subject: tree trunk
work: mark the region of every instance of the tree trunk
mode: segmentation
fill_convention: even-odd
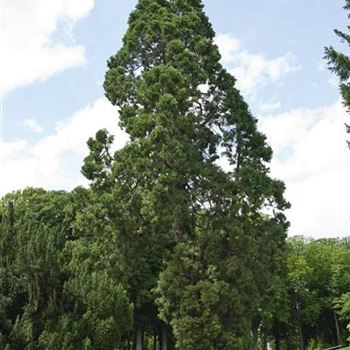
[[[268,342],[266,333],[264,332],[262,339],[262,348],[263,350],[267,350],[268,348]]]
[[[280,350],[280,338],[278,334],[276,335],[275,336],[275,350]]]
[[[341,345],[341,338],[339,324],[337,316],[335,311],[333,311],[334,320],[335,324],[336,334],[336,345]]]
[[[153,339],[153,350],[157,350],[157,328],[154,328]]]
[[[137,327],[136,334],[136,350],[143,350],[143,333],[141,327]]]
[[[278,325],[275,325],[274,330],[274,334],[275,346],[275,350],[280,350],[280,340],[281,342],[280,335],[280,331]]]
[[[252,342],[251,349],[254,350],[258,350],[258,327],[253,326],[252,333]]]
[[[161,350],[167,350],[168,348],[168,343],[167,345],[168,339],[167,328],[164,323],[161,327]]]
[[[297,315],[298,329],[300,345],[300,350],[305,350],[304,342],[304,338],[303,333],[302,326],[301,322],[299,309],[297,307]]]

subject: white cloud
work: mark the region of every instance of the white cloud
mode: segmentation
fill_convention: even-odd
[[[240,48],[241,44],[240,45],[240,40],[231,36],[230,35],[221,33],[215,38],[215,42],[219,49],[221,55],[222,63],[224,64],[228,64],[232,63],[235,59],[235,57]]]
[[[86,182],[80,173],[83,158],[88,154],[86,143],[89,137],[94,136],[97,130],[105,128],[115,135],[115,142],[114,147],[117,149],[123,146],[127,140],[127,135],[118,128],[118,111],[104,99],[99,99],[92,105],[76,113],[71,117],[58,123],[54,133],[41,139],[35,143],[31,143],[25,140],[18,140],[2,145],[0,151],[0,162],[1,166],[0,179],[0,195],[18,189],[30,186],[41,187],[48,189],[64,189],[69,190]]]
[[[346,145],[345,121],[349,120],[349,116],[344,109],[342,103],[339,101],[333,105],[315,109],[297,109],[287,112],[260,118],[260,128],[266,134],[275,154],[271,168],[273,176],[284,180],[287,186],[286,194],[293,207],[286,213],[291,223],[290,235],[300,234],[318,237],[344,236],[350,234],[350,151]]]
[[[236,77],[238,87],[244,95],[249,95],[256,92],[260,88],[271,82],[275,82],[282,78],[285,74],[296,71],[301,69],[301,67],[297,62],[296,58],[290,52],[283,56],[272,59],[268,59],[264,55],[260,54],[251,53],[241,48],[240,40],[225,34],[220,34],[216,37],[215,41],[219,48],[222,58],[222,63],[230,68],[230,72]]]
[[[235,66],[231,71],[237,80],[238,86],[242,93],[248,95],[257,91],[257,89],[265,85],[270,82],[276,82],[285,74],[299,70],[301,66],[296,65],[294,56],[289,53],[282,57],[280,57],[270,60],[266,59],[262,54],[251,54],[246,51],[243,51],[238,54]]]
[[[39,134],[43,132],[43,127],[36,122],[38,121],[34,118],[27,118],[29,119],[24,119],[21,123],[22,126],[32,132],[35,133]]]
[[[64,43],[65,40],[53,40],[53,34],[57,34],[60,24],[65,23],[61,29],[64,32],[71,31],[76,21],[88,14],[94,6],[94,0],[57,0],[53,1],[41,0],[32,0],[28,1],[18,0],[4,1],[3,26],[3,34],[0,39],[1,50],[0,63],[0,86],[4,92],[8,92],[18,87],[30,84],[36,81],[44,80],[57,73],[67,68],[82,65],[85,61],[85,51],[84,46]]]

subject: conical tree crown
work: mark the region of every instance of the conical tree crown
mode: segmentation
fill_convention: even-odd
[[[160,317],[171,325],[178,347],[185,350],[240,349],[248,348],[250,324],[260,304],[258,294],[262,289],[259,282],[254,281],[254,270],[259,262],[259,271],[263,271],[268,264],[250,259],[258,256],[259,245],[266,242],[266,231],[273,228],[275,244],[271,245],[272,257],[282,252],[286,225],[282,211],[287,205],[283,197],[284,184],[270,178],[268,166],[272,153],[264,135],[257,130],[256,122],[235,86],[235,79],[221,66],[219,49],[214,42],[215,34],[199,0],[140,0],[129,20],[129,26],[123,40],[123,46],[109,61],[104,85],[107,98],[119,108],[120,124],[130,136],[128,144],[106,163],[104,144],[98,138],[89,142],[91,154],[86,160],[85,173],[103,193],[103,200],[108,202],[109,216],[117,227],[118,243],[130,266],[130,289],[135,308],[135,324],[138,329],[157,322],[154,311],[157,306]],[[262,210],[267,208],[273,213],[269,217],[262,215]],[[102,134],[104,140],[108,140],[108,135]]]
[[[130,134],[134,151],[144,158],[143,163],[136,162],[137,172],[146,172],[148,181],[153,183],[161,177],[170,181],[177,188],[198,183],[198,177],[209,177],[213,175],[213,167],[217,175],[221,171],[215,165],[216,160],[223,155],[229,160],[232,177],[241,180],[250,173],[250,180],[244,180],[244,185],[241,189],[251,190],[254,185],[262,185],[253,183],[259,178],[258,174],[267,174],[266,164],[271,158],[271,149],[266,145],[265,138],[256,128],[256,121],[251,115],[246,104],[234,86],[235,80],[220,64],[220,55],[217,47],[213,42],[214,32],[204,12],[201,1],[191,0],[141,0],[129,20],[129,28],[123,40],[123,47],[109,60],[105,83],[106,95],[112,103],[120,108],[120,118],[122,127]],[[255,209],[263,204],[263,199],[255,192]],[[176,184],[170,179],[176,177]]]

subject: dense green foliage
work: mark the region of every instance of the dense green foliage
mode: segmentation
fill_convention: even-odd
[[[346,297],[350,287],[350,244],[347,239],[341,240],[334,239],[308,240],[298,237],[289,240],[288,268],[288,281],[290,308],[296,321],[295,325],[299,333],[299,340],[303,342],[304,346],[311,343],[323,345],[323,347],[345,343],[347,336],[346,323],[349,319],[349,315],[346,310]]]
[[[225,349],[266,349],[267,343],[274,344],[276,349],[320,349],[339,343],[345,344],[350,335],[350,269],[350,242],[346,239],[341,240],[333,239],[311,240],[299,237],[288,239],[286,255],[270,255],[276,248],[270,246],[271,237],[261,245],[254,262],[256,268],[250,276],[252,289],[241,295],[219,278],[214,265],[206,266],[203,253],[212,255],[209,259],[215,259],[217,243],[207,239],[196,243],[192,240],[181,241],[173,249],[158,282],[153,280],[155,273],[150,269],[155,257],[138,252],[142,261],[132,259],[121,249],[120,236],[113,223],[107,219],[108,211],[93,191],[78,188],[71,193],[45,191],[38,189],[30,189],[5,196],[0,202],[0,271],[1,275],[0,296],[0,348],[9,350],[32,349],[111,349],[116,346],[124,348],[135,345],[133,328],[139,325],[145,333],[144,341],[145,349],[153,349],[153,334],[159,334],[161,327],[156,308],[151,302],[158,295],[161,318],[171,324],[176,339],[181,339],[181,349],[196,347],[203,349],[211,348],[213,342],[226,342]],[[228,317],[231,311],[228,307],[237,299],[254,298],[256,305],[252,307],[252,318],[246,329],[247,344],[243,342],[238,347],[234,334],[230,339],[220,316],[224,311]],[[246,315],[240,316],[244,304],[232,313],[240,322],[246,320]],[[174,311],[173,300],[182,307]],[[169,336],[168,348],[172,348],[172,340]],[[154,296],[151,288],[158,283]],[[274,230],[267,230],[271,236]],[[137,255],[134,249],[130,253]],[[171,315],[176,311],[176,318]],[[208,247],[201,246],[207,242]]]
[[[257,317],[256,310],[260,308],[264,311],[263,284],[268,282],[267,268],[274,279],[280,268],[269,261],[283,255],[286,224],[282,211],[288,206],[283,197],[284,184],[269,177],[268,163],[272,153],[265,141],[265,136],[258,132],[256,122],[236,88],[234,78],[220,65],[220,55],[213,41],[214,33],[199,1],[169,1],[141,0],[129,20],[129,28],[123,40],[123,47],[109,60],[105,83],[106,97],[119,108],[121,125],[130,135],[130,142],[114,155],[107,182],[104,181],[106,172],[89,173],[93,188],[98,194],[108,190],[109,198],[105,196],[106,204],[110,209],[110,217],[123,235],[120,245],[135,270],[142,273],[134,286],[135,328],[142,328],[159,323],[157,316],[172,328],[177,347],[185,350],[196,349],[239,349],[249,346],[252,320]],[[97,169],[103,155],[95,152],[95,146],[86,160],[84,170]],[[265,260],[259,259],[260,248],[267,237],[271,240],[270,251]],[[149,307],[157,310],[155,317],[144,320],[138,317]],[[227,161],[227,172],[218,165],[218,159]],[[261,280],[254,278],[258,264]],[[91,147],[100,142],[98,137],[90,142]],[[261,214],[267,209],[272,213],[269,217]],[[136,273],[132,273],[130,283],[134,282]]]
[[[325,58],[329,65],[330,70],[336,74],[340,80],[340,90],[343,98],[344,104],[350,111],[350,57],[344,53],[337,51],[333,46],[325,48]],[[342,41],[349,45],[350,45],[350,35],[339,30],[335,29],[335,33]],[[350,11],[350,0],[346,0],[346,4],[344,7],[345,10]],[[346,124],[346,128],[348,133],[350,133],[350,125]],[[348,145],[350,148],[350,141],[348,141]],[[348,25],[348,31],[350,28]],[[350,15],[347,16],[350,18]]]
[[[132,324],[132,307],[123,284],[122,269],[116,256],[117,252],[110,245],[113,240],[114,233],[109,230],[99,206],[93,199],[89,191],[78,188],[70,194],[58,192],[30,189],[5,196],[0,203],[0,251],[1,261],[0,318],[2,347],[10,350],[35,349],[109,349],[119,343]]]

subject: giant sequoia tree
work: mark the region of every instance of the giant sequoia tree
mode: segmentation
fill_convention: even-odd
[[[283,198],[284,184],[270,178],[268,166],[272,153],[263,134],[257,130],[256,122],[235,86],[235,79],[221,66],[218,48],[213,41],[215,34],[205,14],[200,0],[140,0],[129,20],[129,28],[123,40],[123,46],[109,61],[104,85],[107,98],[119,108],[121,126],[130,134],[130,142],[111,159],[108,149],[111,139],[105,131],[100,131],[95,140],[88,141],[92,153],[86,159],[83,172],[92,182],[93,187],[109,209],[109,218],[116,226],[118,233],[117,243],[129,266],[129,290],[134,306],[136,348],[141,349],[142,330],[156,327],[160,319],[171,326],[178,347],[184,350],[197,349],[245,349],[251,341],[250,332],[254,319],[259,319],[257,329],[263,317],[256,312],[265,306],[262,290],[273,289],[272,278],[256,280],[256,271],[269,271],[270,275],[274,273],[273,257],[283,256],[286,222],[282,212],[287,205]],[[268,244],[271,249],[262,260],[261,247]],[[163,346],[166,341],[166,333],[162,332]]]

